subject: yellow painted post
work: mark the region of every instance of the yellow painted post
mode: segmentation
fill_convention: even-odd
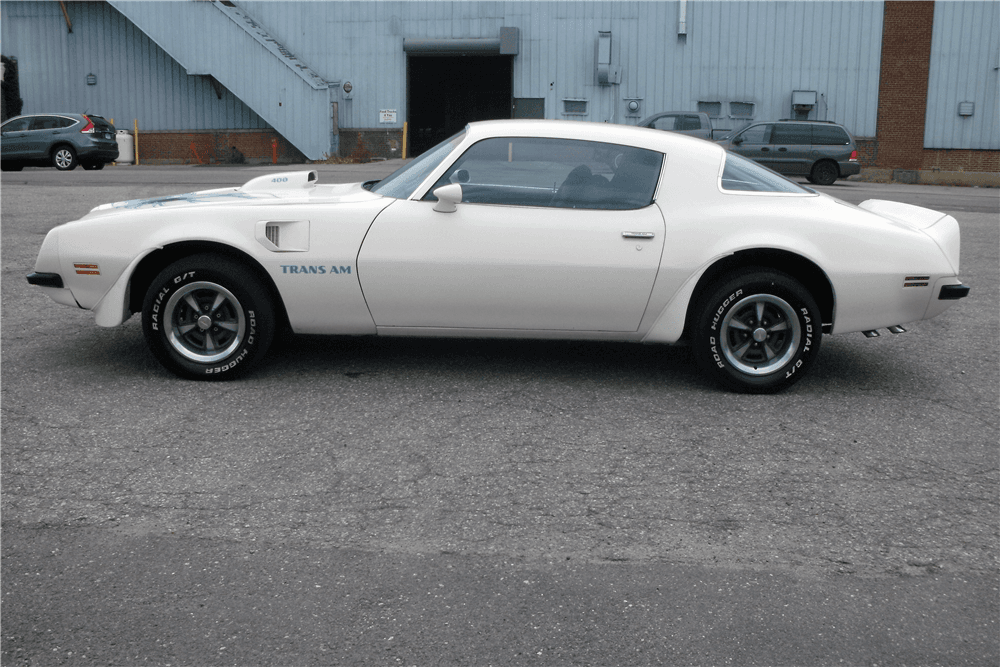
[[[406,159],[407,155],[407,137],[408,123],[404,122],[403,128],[402,145],[402,159]]]
[[[135,161],[135,165],[138,166],[139,164],[139,139],[137,123],[137,119],[134,119],[134,141]]]

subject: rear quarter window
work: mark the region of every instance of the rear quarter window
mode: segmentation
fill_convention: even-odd
[[[813,143],[817,145],[846,145],[850,143],[850,138],[846,131],[842,128],[837,126],[829,126],[815,125],[813,128]]]
[[[720,180],[720,186],[723,191],[734,192],[754,192],[808,194],[812,192],[787,179],[775,172],[757,163],[733,153],[726,152],[725,164]]]

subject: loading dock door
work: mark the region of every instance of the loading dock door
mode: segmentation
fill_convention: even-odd
[[[407,58],[408,70],[408,99],[409,155],[416,156],[459,131],[469,122],[494,119],[506,119],[511,117],[512,92],[512,56],[420,56],[412,55]]]

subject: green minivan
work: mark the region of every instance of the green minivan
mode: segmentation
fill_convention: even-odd
[[[860,173],[857,147],[854,139],[844,127],[830,121],[803,121],[785,119],[777,121],[754,123],[716,142],[728,150],[758,162],[783,175],[806,177],[809,182],[821,185],[830,185],[840,178]]]

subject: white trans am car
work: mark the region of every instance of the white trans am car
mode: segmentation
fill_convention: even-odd
[[[823,333],[902,331],[901,324],[936,316],[970,291],[959,279],[960,232],[954,217],[912,205],[874,200],[854,206],[803,187],[710,142],[644,128],[548,120],[476,122],[381,181],[343,185],[321,185],[314,170],[265,175],[237,187],[101,205],[81,219],[50,230],[28,280],[62,304],[93,310],[99,326],[116,326],[138,312],[151,352],[168,369],[186,378],[223,379],[243,375],[262,360],[277,328],[312,334],[588,339],[691,345],[698,364],[725,387],[746,392],[774,392],[795,383],[816,360]]]

